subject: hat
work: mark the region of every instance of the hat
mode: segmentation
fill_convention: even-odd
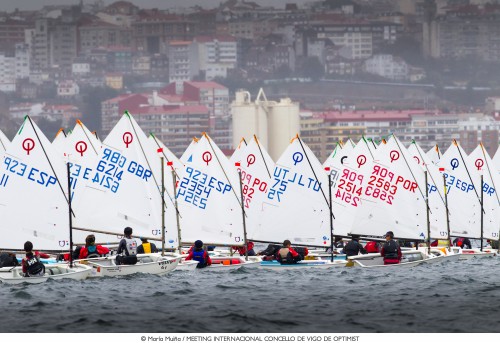
[[[196,248],[202,248],[203,246],[203,242],[200,240],[195,241],[195,244],[194,244]]]
[[[144,237],[140,237],[140,240],[143,242],[147,242],[148,238]]]
[[[124,229],[124,233],[127,237],[127,235],[131,235],[133,231],[132,229],[133,228],[127,227]]]
[[[394,238],[394,233],[392,231],[388,231],[385,235],[385,237],[390,236],[392,238]]]

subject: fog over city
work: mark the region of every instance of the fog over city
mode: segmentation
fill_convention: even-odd
[[[198,5],[204,8],[213,8],[224,2],[220,0],[132,0],[131,2],[143,8],[153,8],[166,9],[174,7],[189,7]],[[21,10],[34,10],[42,8],[43,6],[56,5],[74,5],[79,3],[81,1],[75,0],[19,0],[15,1],[9,0],[0,0],[0,11],[12,11],[17,8]],[[303,4],[309,2],[308,0],[298,0],[294,1],[286,0],[255,0],[254,2],[263,6],[283,7],[287,3]],[[90,0],[84,0],[83,4],[91,4],[97,2]],[[104,0],[103,3],[108,5],[114,2],[113,0]]]

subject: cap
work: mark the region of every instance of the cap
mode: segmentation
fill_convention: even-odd
[[[203,242],[200,240],[195,241],[195,244],[194,244],[196,248],[200,248],[203,247]]]
[[[385,237],[390,236],[392,239],[394,237],[394,233],[392,231],[388,231],[385,235]]]

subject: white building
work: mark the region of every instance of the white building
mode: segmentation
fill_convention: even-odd
[[[391,55],[382,54],[378,54],[366,60],[364,64],[364,70],[369,73],[374,74],[393,80],[407,80],[409,77],[409,67],[407,63],[399,57],[395,57]]]
[[[16,82],[15,61],[15,57],[9,57],[4,54],[0,54],[0,91],[8,93],[16,91]]]
[[[66,80],[58,82],[57,89],[57,95],[61,97],[71,97],[79,94],[79,87],[77,83],[72,80]]]
[[[72,74],[75,76],[81,76],[86,75],[90,73],[90,63],[86,62],[74,62],[72,65]]]
[[[24,43],[19,43],[15,45],[15,69],[16,79],[22,79],[29,78],[30,72],[30,52],[29,45]]]
[[[193,43],[196,47],[195,50],[198,53],[199,69],[205,71],[206,75],[206,81],[211,80],[216,77],[227,77],[227,69],[233,69],[237,67],[238,59],[238,46],[237,41],[234,37],[226,35],[221,35],[217,36],[199,36],[194,39]]]
[[[169,82],[175,82],[180,90],[184,81],[189,81],[193,79],[193,77],[199,74],[198,55],[196,45],[189,41],[171,41],[168,45],[169,71]]]

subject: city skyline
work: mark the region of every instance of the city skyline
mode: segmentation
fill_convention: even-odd
[[[142,8],[154,8],[165,9],[179,7],[183,7],[185,8],[198,5],[204,8],[211,8],[216,7],[221,3],[226,2],[222,0],[127,0]],[[66,5],[79,4],[81,0],[38,0],[35,2],[31,0],[19,0],[17,1],[9,1],[6,3],[2,2],[0,5],[0,11],[5,11],[10,12],[15,10],[16,8],[20,10],[35,10],[40,9],[45,6],[54,5]],[[253,0],[252,2],[258,3],[260,5],[264,5],[278,7],[284,7],[286,3],[294,3],[301,5],[308,2],[312,2],[312,0],[297,0],[293,1],[283,0]],[[96,1],[91,0],[84,0],[83,4],[91,4]],[[104,0],[104,4],[108,5],[114,2],[113,0]]]

